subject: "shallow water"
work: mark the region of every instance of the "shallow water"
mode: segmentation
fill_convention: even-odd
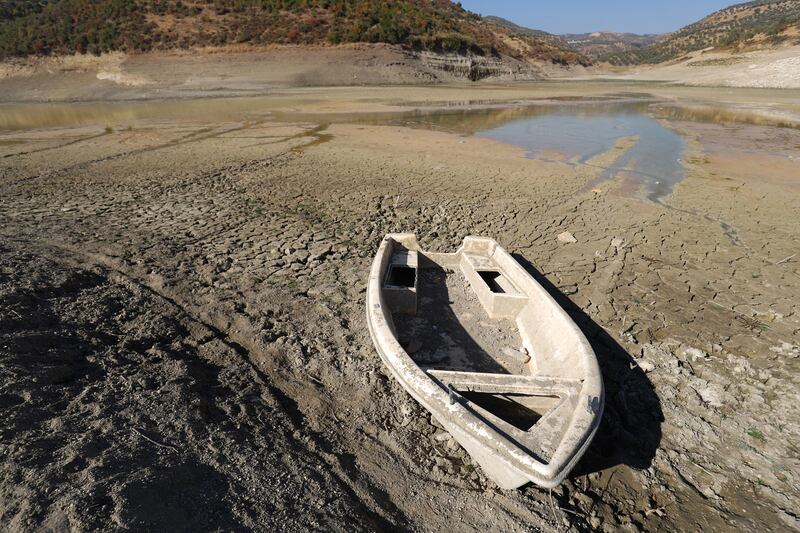
[[[604,168],[600,176],[591,186],[614,178],[623,172],[636,185],[641,185],[649,199],[656,201],[670,194],[674,185],[686,176],[681,162],[686,145],[682,137],[649,115],[646,106],[637,105],[603,106],[560,107],[546,114],[514,120],[493,128],[477,131],[476,136],[491,138],[527,149],[531,158],[553,159],[553,153],[558,154],[556,159],[572,165],[589,164],[591,159],[612,149],[617,141],[626,137],[637,137],[636,143],[609,166]]]

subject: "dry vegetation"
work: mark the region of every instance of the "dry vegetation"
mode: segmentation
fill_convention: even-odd
[[[375,0],[103,0],[54,0],[35,2],[12,0],[0,2],[0,57],[73,53],[100,53],[118,50],[129,51],[227,45],[235,43],[270,44],[332,44],[362,42],[397,44],[410,49],[481,55],[505,55],[521,59],[535,59],[564,64],[575,63],[589,64],[586,58],[558,43],[524,32],[518,32],[478,16],[447,0],[413,0],[397,1]]]

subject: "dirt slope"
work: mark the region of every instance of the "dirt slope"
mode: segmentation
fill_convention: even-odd
[[[397,46],[356,44],[332,46],[276,46],[264,48],[245,46],[136,54],[112,53],[98,57],[82,55],[60,57],[15,59],[0,63],[0,101],[73,100],[97,100],[262,94],[286,87],[466,83],[476,80],[491,82],[544,79],[551,76],[586,71],[581,67],[566,67],[549,63],[521,61],[509,57],[499,58],[409,51]]]
[[[785,89],[792,88],[800,88],[800,46],[786,46],[773,49],[737,52],[719,51],[695,52],[685,57],[682,61],[667,63],[650,67],[634,67],[624,73],[615,75],[602,74],[599,76],[630,80],[653,81],[663,81],[691,85]]]

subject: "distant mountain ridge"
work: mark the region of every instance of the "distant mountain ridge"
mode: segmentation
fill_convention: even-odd
[[[566,43],[578,51],[590,57],[595,58],[614,53],[626,52],[650,46],[664,36],[657,34],[647,34],[643,35],[631,33],[625,33],[605,31],[600,31],[591,33],[573,34],[564,34],[560,36]]]
[[[121,51],[130,52],[246,43],[254,45],[291,44],[386,43],[418,51],[499,57],[506,56],[523,61],[541,61],[565,65],[578,64],[589,65],[590,60],[553,36],[510,27],[467,11],[449,0],[71,0],[0,0],[0,57]]]
[[[526,35],[545,41],[557,47],[566,49],[570,48],[569,44],[560,36],[540,30],[528,28],[517,24],[509,20],[496,16],[485,16],[484,20],[488,21],[508,29],[515,33]]]
[[[677,31],[660,37],[651,45],[636,49],[595,55],[596,59],[619,65],[648,63],[653,64],[680,58],[691,52],[710,48],[739,49],[751,46],[765,46],[791,42],[800,44],[800,0],[757,0],[727,7]]]

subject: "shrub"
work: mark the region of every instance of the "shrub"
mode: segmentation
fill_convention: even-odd
[[[414,48],[459,53],[522,55],[498,38],[497,29],[488,29],[480,17],[446,0],[37,0],[0,0],[0,56],[60,53],[99,53],[112,50],[148,50],[154,47],[165,48],[192,45],[217,45],[245,41],[263,44],[273,42],[382,42]],[[535,36],[515,34],[516,38],[528,42],[535,56],[560,62],[569,61],[573,53],[539,41]],[[164,31],[151,22],[153,17],[192,17],[202,15],[196,19],[197,31]]]

